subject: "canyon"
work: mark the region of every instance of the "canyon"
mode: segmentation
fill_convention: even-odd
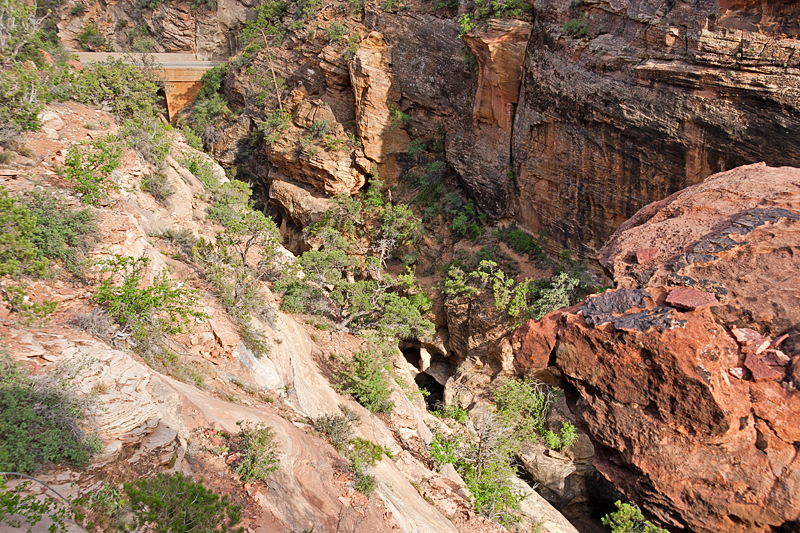
[[[93,298],[81,281],[38,280],[29,286],[33,300],[56,299],[60,305],[49,325],[28,328],[5,303],[0,304],[0,335],[13,358],[40,375],[88,355],[92,367],[75,385],[85,395],[111,384],[99,397],[109,408],[92,416],[106,449],[87,470],[63,469],[41,477],[71,497],[86,494],[121,471],[189,473],[244,506],[247,531],[500,532],[506,527],[474,512],[475,497],[455,469],[437,468],[430,455],[433,438],[456,431],[429,412],[438,400],[482,417],[496,409],[493,395],[508,378],[534,378],[560,389],[544,425],[549,432],[574,422],[577,442],[562,453],[539,442],[525,445],[514,458],[523,476],[513,484],[524,497],[518,529],[592,533],[605,530],[598,519],[619,499],[637,503],[651,521],[672,531],[793,533],[800,528],[800,312],[797,302],[800,205],[800,9],[796,3],[755,0],[530,0],[515,17],[480,15],[490,3],[409,1],[402,3],[325,2],[306,20],[304,3],[289,3],[279,38],[256,50],[238,39],[256,21],[260,2],[233,0],[193,4],[183,1],[156,4],[111,0],[76,11],[69,1],[53,13],[59,38],[76,51],[85,27],[95,27],[114,51],[129,52],[147,33],[152,52],[186,54],[224,64],[215,93],[229,109],[196,132],[204,150],[191,149],[177,131],[164,173],[176,192],[162,205],[140,188],[152,167],[127,148],[110,204],[96,209],[103,230],[91,259],[150,256],[149,280],[160,271],[203,288],[197,265],[156,235],[172,227],[212,240],[221,228],[206,218],[212,206],[206,188],[188,168],[189,156],[211,164],[216,183],[245,182],[252,190],[256,208],[278,224],[285,261],[325,248],[324,239],[309,233],[343,198],[364,199],[375,183],[388,205],[409,205],[425,223],[418,244],[386,262],[392,276],[411,268],[430,297],[431,336],[398,340],[389,358],[392,413],[373,414],[337,387],[337,360],[358,350],[363,340],[311,317],[279,310],[287,295],[262,278],[272,319],[253,319],[272,351],[261,359],[247,346],[232,314],[208,291],[197,301],[208,316],[174,339],[185,359],[207,376],[205,386],[173,378],[107,337],[78,329],[73,317],[92,313]],[[519,282],[556,275],[559,252],[589,266],[593,286],[606,288],[534,320],[521,321],[499,308],[486,280],[477,296],[445,293],[449,270],[486,251]],[[39,158],[20,156],[0,170],[2,185],[18,195],[63,187],[58,170],[72,146],[97,134],[86,126],[99,121],[116,133],[118,116],[74,103],[51,103],[27,141]],[[320,417],[348,412],[358,413],[355,434],[390,451],[373,467],[378,497],[368,498],[354,489],[340,454],[315,428]],[[267,483],[237,484],[219,434],[236,432],[239,419],[266,423],[274,430],[281,460]],[[539,239],[541,258],[516,250],[493,232],[513,227]],[[191,129],[204,95],[170,120]],[[481,230],[477,238],[454,231],[458,215]]]

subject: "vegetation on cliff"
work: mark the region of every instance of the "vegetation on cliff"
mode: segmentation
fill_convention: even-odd
[[[426,294],[420,289],[412,272],[394,276],[385,272],[386,262],[405,247],[412,245],[419,237],[420,222],[407,206],[384,203],[380,197],[372,198],[372,206],[356,198],[339,197],[334,200],[332,206],[322,217],[321,221],[306,230],[309,240],[318,244],[318,249],[303,253],[297,260],[305,275],[302,279],[287,280],[278,286],[284,293],[284,308],[294,312],[308,312],[325,316],[333,320],[338,330],[348,330],[356,333],[370,331],[385,339],[418,338],[433,332],[432,323],[423,316],[430,308],[430,302]]]
[[[443,413],[455,422],[450,426],[453,431],[448,435],[436,433],[430,447],[431,458],[437,465],[452,464],[463,478],[475,500],[476,510],[484,516],[510,526],[519,521],[518,511],[522,495],[514,491],[508,480],[517,474],[514,458],[527,443],[543,440],[549,448],[559,450],[568,448],[575,444],[575,427],[565,422],[560,436],[545,428],[545,418],[555,398],[549,385],[532,380],[506,379],[494,393],[495,411],[485,412],[472,420],[472,430],[467,429],[467,419],[454,407],[444,409]],[[458,416],[461,420],[456,420],[452,415]]]
[[[86,418],[92,406],[91,399],[78,396],[73,389],[74,377],[82,370],[80,366],[67,366],[50,375],[33,376],[20,364],[15,362],[5,353],[0,358],[0,471],[31,473],[53,463],[67,463],[78,467],[87,466],[93,453],[102,448],[96,438],[85,429]]]

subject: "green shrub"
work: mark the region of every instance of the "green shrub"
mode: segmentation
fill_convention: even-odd
[[[288,303],[302,305],[306,312],[315,312],[328,315],[336,324],[336,329],[357,332],[371,330],[382,338],[418,338],[432,333],[433,324],[422,316],[428,303],[419,288],[408,284],[406,278],[393,278],[382,274],[383,260],[406,231],[402,221],[405,215],[399,214],[399,218],[386,223],[373,247],[380,255],[368,257],[363,268],[367,272],[373,272],[378,279],[366,279],[350,282],[347,274],[361,268],[357,259],[341,248],[338,243],[343,241],[345,247],[349,243],[336,231],[330,228],[319,230],[318,236],[323,235],[332,245],[326,243],[323,250],[305,252],[299,259],[298,264],[307,276],[301,281],[292,279],[277,290],[289,292],[291,299]],[[311,297],[323,292],[315,302]]]
[[[88,526],[93,524],[95,529],[99,529],[103,531],[125,531],[128,527],[124,520],[128,511],[128,503],[121,485],[116,485],[103,481],[100,486],[89,493],[72,500],[73,510],[75,520],[86,525],[88,529],[94,529]],[[92,515],[91,523],[86,523],[85,518],[90,511]]]
[[[212,193],[221,185],[213,173],[213,167],[211,163],[198,154],[192,154],[183,159],[182,164],[202,183],[206,190]]]
[[[404,0],[385,0],[381,5],[381,9],[385,12],[389,13],[394,12],[405,7]]]
[[[459,209],[458,213],[454,218],[450,228],[456,238],[464,238],[468,237],[474,241],[481,235],[481,226],[477,223],[484,218],[478,212],[470,200]]]
[[[10,307],[11,311],[18,314],[26,326],[30,326],[35,323],[46,323],[50,316],[55,310],[58,302],[44,299],[40,303],[28,298],[27,290],[27,286],[23,285],[9,285],[2,289],[4,297]]]
[[[44,105],[43,95],[47,93],[36,70],[30,69],[19,63],[15,63],[9,68],[5,68],[0,76],[0,144],[13,146],[17,143],[21,132],[38,130],[41,126],[38,116]]]
[[[431,413],[440,418],[450,418],[461,424],[467,424],[469,417],[469,412],[466,410],[457,406],[452,405],[448,406],[444,405],[438,410]]]
[[[464,35],[468,34],[474,30],[477,25],[473,19],[472,14],[468,13],[464,13],[459,17],[458,21],[460,26],[460,30],[458,36],[460,38]]]
[[[264,336],[253,327],[251,321],[253,316],[268,317],[266,298],[261,287],[261,281],[272,269],[280,243],[280,235],[273,221],[259,211],[251,210],[247,202],[230,208],[224,220],[227,228],[217,234],[215,241],[211,242],[201,239],[193,250],[195,259],[202,268],[205,277],[214,287],[217,297],[237,323],[240,336],[245,345],[258,357],[268,354],[270,349]]]
[[[62,96],[66,99],[72,99],[82,103],[98,106],[110,105],[116,114],[123,119],[138,117],[153,117],[158,115],[161,110],[158,104],[158,86],[152,81],[149,73],[144,69],[136,65],[124,63],[120,60],[110,59],[104,62],[94,63],[85,66],[83,70],[71,76]]]
[[[359,45],[361,38],[358,32],[353,31],[349,36],[346,42],[347,47],[342,54],[343,59],[346,61],[350,61],[355,55],[358,50]]]
[[[212,11],[216,10],[217,4],[217,0],[191,0],[191,6],[194,8],[198,8],[206,10]]]
[[[408,150],[408,155],[417,155],[427,150],[427,146],[424,140],[420,139],[415,139],[410,142]]]
[[[565,449],[574,446],[578,439],[575,428],[573,424],[567,421],[562,421],[561,434],[561,449]]]
[[[368,440],[358,437],[357,437],[351,441],[351,453],[359,458],[359,460],[363,465],[373,466],[379,461],[386,452],[385,448]]]
[[[102,279],[94,295],[95,302],[105,307],[110,317],[123,327],[124,331],[131,333],[135,341],[142,343],[156,341],[166,335],[172,335],[184,332],[191,318],[208,318],[205,314],[194,309],[197,299],[197,291],[175,283],[163,273],[155,278],[150,286],[141,288],[149,260],[143,257],[137,258],[117,256],[103,263]],[[120,279],[120,284],[115,284],[116,279]]]
[[[132,36],[132,43],[130,47],[130,52],[138,54],[148,54],[155,53],[158,48],[158,41],[153,37],[141,35]]]
[[[281,306],[281,310],[288,313],[298,314],[302,313],[319,314],[314,311],[319,311],[324,312],[327,308],[322,301],[322,294],[320,289],[303,283],[299,281],[295,281],[285,286],[283,290]]]
[[[578,37],[584,37],[588,35],[591,28],[589,23],[585,16],[580,19],[573,18],[567,21],[563,26],[563,32],[577,38]]]
[[[411,117],[403,112],[397,107],[392,103],[389,104],[390,120],[391,126],[394,128],[399,128],[407,126],[411,123]]]
[[[516,435],[522,440],[535,439],[536,435],[545,436],[545,421],[548,410],[555,400],[549,386],[542,382],[530,380],[507,379],[494,393],[494,398],[499,416],[510,426],[515,428]]]
[[[170,153],[172,146],[171,126],[165,124],[155,117],[137,116],[124,122],[119,131],[119,136],[146,161],[158,167],[162,166],[166,158]]]
[[[344,369],[336,374],[339,381],[337,388],[346,393],[352,394],[359,403],[371,411],[376,412],[384,412],[391,411],[395,405],[388,399],[392,391],[390,383],[385,370],[381,364],[381,358],[375,350],[367,348],[362,348],[355,351],[350,358],[344,361]]]
[[[618,510],[603,517],[601,521],[605,525],[610,527],[612,533],[667,533],[667,530],[658,527],[645,519],[639,507],[634,504],[629,504],[616,501],[615,504]]]
[[[535,239],[519,228],[514,223],[509,226],[497,230],[493,233],[510,247],[515,252],[519,254],[527,254],[533,259],[538,259],[542,260],[547,259],[542,248],[543,238]]]
[[[310,233],[316,233],[327,227],[334,229],[346,236],[356,236],[360,226],[364,224],[363,207],[357,198],[340,195],[333,198],[330,203],[330,207],[323,214],[319,222],[310,228]]]
[[[185,127],[180,128],[180,131],[183,135],[188,145],[196,150],[202,151],[204,147],[201,137],[196,134],[191,128],[183,126]]]
[[[345,40],[347,33],[347,28],[337,22],[332,22],[325,30],[326,35],[329,42],[337,42]]]
[[[177,251],[181,259],[189,261],[193,258],[193,248],[198,244],[199,240],[190,229],[185,229],[177,230],[172,228],[166,228],[163,232],[152,235],[165,240],[171,244]]]
[[[353,411],[345,406],[340,406],[343,415],[332,415],[328,414],[314,420],[314,426],[316,430],[324,434],[332,445],[340,452],[346,451],[352,439],[353,435],[352,424],[360,421],[359,416]]]
[[[191,118],[193,129],[197,132],[201,134],[208,128],[213,128],[220,121],[231,117],[232,113],[226,101],[221,94],[216,93],[207,98],[198,98],[195,102],[191,110]]]
[[[474,436],[467,432],[457,433],[445,437],[438,433],[434,436],[430,448],[430,456],[438,466],[452,463],[464,480],[475,500],[475,507],[479,514],[508,526],[517,520],[516,512],[522,499],[521,495],[512,490],[509,481],[517,473],[511,463],[512,457],[520,450],[520,441],[512,436],[514,432],[501,417],[488,413],[476,419],[474,424],[475,430]]]
[[[243,527],[234,527],[240,522],[241,514],[240,506],[230,505],[227,495],[221,498],[199,483],[195,483],[179,473],[168,475],[159,473],[155,478],[138,480],[134,483],[124,483],[124,490],[127,494],[137,527],[148,527],[155,533],[210,532],[221,533],[234,532],[243,533]]]
[[[280,235],[273,221],[265,216],[259,211],[251,211],[241,215],[239,219],[232,223],[223,231],[219,232],[215,241],[211,242],[201,239],[194,249],[194,255],[199,264],[203,267],[206,279],[212,283],[221,302],[233,316],[242,316],[255,313],[259,314],[265,305],[264,298],[260,291],[259,282],[271,268],[280,243]],[[254,264],[251,252],[256,253],[257,259]]]
[[[353,437],[352,423],[358,422],[359,418],[357,414],[345,406],[339,406],[343,413],[342,415],[325,415],[313,421],[315,428],[326,436],[331,444],[345,457],[349,460],[348,469],[353,475],[354,489],[368,496],[374,492],[377,484],[375,478],[365,472],[365,468],[374,466],[384,454],[388,456],[391,452],[383,447],[360,437]]]
[[[475,500],[475,508],[482,515],[499,522],[505,526],[509,526],[518,520],[516,513],[524,496],[514,491],[508,480],[513,476],[516,476],[516,470],[510,463],[508,459],[502,460],[497,459],[487,461],[482,469],[465,467],[462,476]]]
[[[476,0],[476,4],[478,9],[478,14],[480,18],[525,18],[529,16],[532,11],[532,6],[524,0]]]
[[[272,429],[262,423],[254,424],[244,421],[238,421],[237,424],[240,428],[240,433],[233,438],[238,448],[239,458],[233,466],[233,470],[239,475],[242,482],[249,483],[256,480],[267,481],[271,472],[277,470],[278,461],[274,439],[275,435]]]
[[[78,35],[78,45],[85,51],[105,51],[108,45],[107,42],[96,25],[92,24],[85,24]]]
[[[554,310],[566,307],[578,302],[583,297],[584,291],[584,282],[579,278],[574,277],[567,272],[562,272],[540,284],[535,291],[536,299],[529,312],[531,318],[537,320]]]
[[[549,448],[555,450],[559,450],[562,446],[562,442],[560,436],[552,431],[548,430],[543,434],[545,445]]]
[[[23,1],[5,0],[0,3],[0,18],[3,22],[3,37],[0,41],[0,63],[5,63],[11,61],[31,39],[38,25],[36,21],[37,7],[35,2],[31,5]]]
[[[371,496],[377,487],[377,481],[375,477],[360,470],[354,470],[354,483],[353,488],[357,491],[367,496]]]
[[[279,140],[284,132],[287,130],[291,122],[291,114],[276,108],[271,115],[265,120],[258,124],[257,131],[263,136],[265,144],[270,145]]]
[[[163,4],[163,0],[136,0],[135,5],[140,9],[144,11],[153,11],[159,7]]]
[[[86,5],[82,3],[79,3],[72,7],[69,12],[71,16],[80,16],[86,13],[87,9]]]
[[[252,191],[247,183],[237,180],[231,180],[231,181],[223,183],[214,188],[212,192],[213,196],[213,206],[208,209],[206,213],[208,218],[217,222],[226,227],[228,227],[241,217],[242,213],[246,212],[250,210],[250,198]]]
[[[5,187],[0,186],[0,276],[8,275],[17,276],[22,273],[31,273],[41,275],[46,274],[48,263],[47,259],[40,257],[40,253],[33,241],[36,235],[37,223],[36,217],[24,204],[18,204],[16,199],[9,196]]]
[[[325,147],[326,145],[326,150],[331,151],[337,151],[341,146],[345,142],[341,139],[339,139],[331,135],[325,135],[324,139]]]
[[[49,528],[49,533],[67,533],[66,521],[69,513],[69,508],[60,501],[49,498],[39,499],[34,494],[22,495],[30,486],[30,482],[23,483],[12,490],[7,488],[5,479],[0,478],[0,525],[5,524],[10,527],[20,530],[27,526],[29,531],[44,518],[48,517],[53,523]]]
[[[97,205],[108,197],[109,191],[118,188],[110,178],[111,173],[120,165],[123,151],[121,146],[112,140],[97,139],[90,142],[83,142],[70,148],[65,159],[65,165],[61,169],[64,177],[82,197],[83,201],[91,205]]]
[[[384,206],[383,190],[383,181],[379,179],[377,171],[377,165],[373,163],[372,177],[363,195],[363,199],[364,205],[368,208],[379,208]]]
[[[429,451],[430,457],[438,466],[442,466],[446,464],[455,464],[458,460],[457,456],[459,444],[456,438],[448,438],[437,432],[433,437],[431,442]]]
[[[284,30],[280,21],[287,13],[290,3],[284,0],[266,0],[255,8],[256,14],[255,18],[246,22],[244,27],[239,36],[240,42],[244,48],[257,39],[266,39],[272,43],[283,39]],[[297,11],[302,13],[303,6],[299,5]]]
[[[143,177],[141,184],[141,190],[151,194],[157,202],[164,204],[169,197],[174,194],[175,190],[169,182],[165,172],[158,170]]]
[[[33,377],[21,364],[15,362],[6,354],[0,358],[0,471],[10,471],[30,473],[52,462],[67,463],[80,467],[88,464],[92,454],[102,448],[96,438],[84,431],[82,423],[89,406],[88,402],[75,395],[73,381],[80,367],[62,367],[54,374]]]
[[[317,120],[310,126],[309,130],[312,136],[316,138],[320,138],[324,136],[331,131],[331,127],[329,121],[325,120]]]

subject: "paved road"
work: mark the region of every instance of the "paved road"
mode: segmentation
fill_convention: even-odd
[[[150,54],[163,68],[178,69],[198,69],[207,70],[212,68],[220,63],[219,61],[198,60],[194,54],[178,53],[162,53],[158,54]],[[110,58],[121,59],[126,63],[132,54],[93,52],[77,52],[76,54],[80,62],[96,62],[103,61]]]

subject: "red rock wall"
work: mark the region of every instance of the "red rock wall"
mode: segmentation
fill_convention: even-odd
[[[627,2],[535,2],[535,19],[523,71],[521,94],[514,125],[512,158],[517,190],[514,214],[519,225],[536,233],[548,232],[553,252],[565,246],[585,257],[592,257],[616,228],[644,205],[700,181],[712,173],[750,163],[765,161],[771,165],[800,165],[800,139],[793,133],[800,125],[800,47],[797,2],[647,2],[634,0]],[[571,20],[586,29],[586,35],[566,33],[564,24]]]
[[[595,444],[595,468],[666,526],[698,532],[793,532],[800,528],[800,361],[800,307],[796,296],[800,281],[800,169],[770,168],[760,163],[727,171],[645,207],[621,226],[600,253],[601,262],[618,287],[569,310],[557,312],[517,329],[511,340],[518,366],[536,369],[555,363],[568,383],[570,407]]]

